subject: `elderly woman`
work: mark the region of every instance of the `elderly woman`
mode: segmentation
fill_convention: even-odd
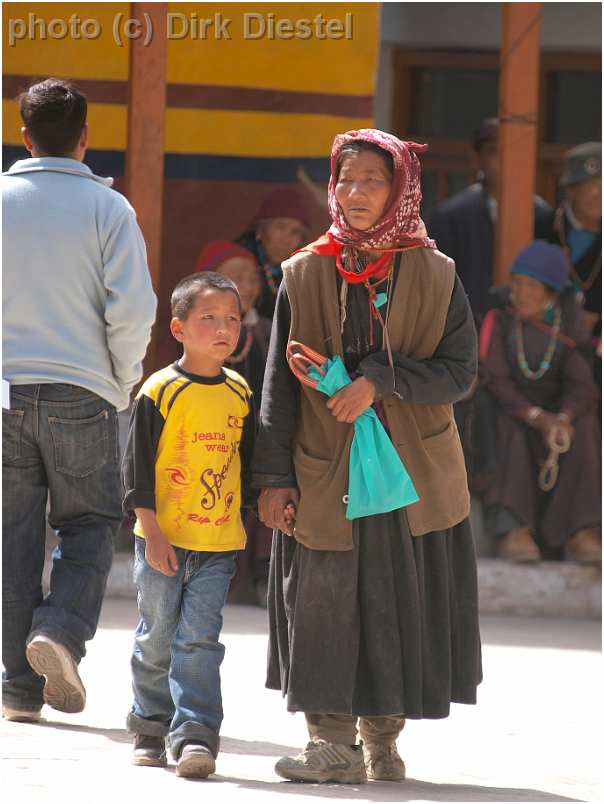
[[[308,212],[302,195],[295,188],[278,188],[270,193],[263,201],[248,229],[237,239],[237,243],[250,251],[255,257],[261,269],[261,287],[257,308],[260,315],[272,320],[277,292],[282,278],[281,263],[290,256],[304,241],[310,227]]]
[[[289,711],[304,711],[311,740],[301,755],[280,759],[275,771],[284,778],[300,781],[360,783],[370,779],[402,780],[406,771],[395,745],[406,719],[447,717],[451,702],[475,703],[481,668],[474,545],[468,520],[469,502],[465,466],[451,405],[471,388],[476,370],[476,336],[467,300],[451,260],[437,251],[419,218],[420,188],[419,146],[369,128],[336,137],[332,151],[329,202],[333,224],[325,236],[284,263],[269,350],[254,467],[254,484],[261,489],[259,515],[274,531],[269,584],[270,638],[267,687],[283,690]],[[349,456],[355,418],[373,404],[419,493],[419,502],[387,513],[350,520],[345,517]],[[340,356],[354,381],[327,400],[317,390],[299,383],[286,364],[287,341],[296,340],[326,356]],[[357,724],[364,746],[356,745]]]
[[[502,308],[489,312],[481,330],[481,356],[486,386],[497,402],[497,470],[484,497],[494,524],[499,556],[516,561],[538,561],[542,551],[549,558],[565,557],[570,560],[589,563],[601,561],[600,429],[595,412],[597,392],[588,363],[581,350],[589,335],[583,330],[581,300],[572,288],[564,289],[569,275],[569,262],[560,247],[537,240],[519,254],[512,268],[511,294],[504,292]]]

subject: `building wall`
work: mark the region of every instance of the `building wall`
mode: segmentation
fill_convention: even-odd
[[[390,129],[391,121],[393,53],[396,48],[425,49],[499,50],[501,37],[501,3],[390,3],[383,3],[381,27],[381,46],[375,96],[375,117],[377,127]],[[543,51],[600,52],[602,37],[602,16],[600,3],[570,3],[544,2],[541,26],[541,47]]]

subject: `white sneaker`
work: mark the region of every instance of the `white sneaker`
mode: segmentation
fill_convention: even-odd
[[[33,670],[39,675],[44,677],[46,681],[43,693],[44,701],[54,709],[68,713],[77,713],[84,709],[86,698],[86,692],[78,673],[77,665],[73,657],[65,647],[44,635],[35,635],[26,647],[26,657]]]
[[[315,739],[307,744],[305,750],[295,757],[285,757],[279,760],[275,767],[275,772],[283,778],[293,781],[317,783],[334,782],[354,784],[366,783],[367,779],[363,755],[361,748],[353,748],[349,745],[331,743],[321,739]]]
[[[41,715],[41,710],[39,709],[32,710],[20,709],[3,704],[2,709],[2,715],[5,720],[16,722],[39,722]]]

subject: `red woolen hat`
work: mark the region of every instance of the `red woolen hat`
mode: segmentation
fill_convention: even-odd
[[[267,195],[264,199],[252,222],[254,224],[263,219],[278,218],[289,218],[297,220],[301,222],[308,228],[310,228],[308,211],[302,195],[298,191],[293,188],[278,188]]]
[[[229,241],[216,240],[209,243],[203,248],[198,257],[195,271],[216,271],[226,260],[236,257],[248,259],[256,267],[256,260],[253,254],[241,246]]]

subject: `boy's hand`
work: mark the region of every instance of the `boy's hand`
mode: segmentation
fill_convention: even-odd
[[[174,576],[178,569],[178,563],[175,551],[173,547],[160,531],[152,536],[147,536],[145,542],[145,560],[151,567],[167,576]]]

